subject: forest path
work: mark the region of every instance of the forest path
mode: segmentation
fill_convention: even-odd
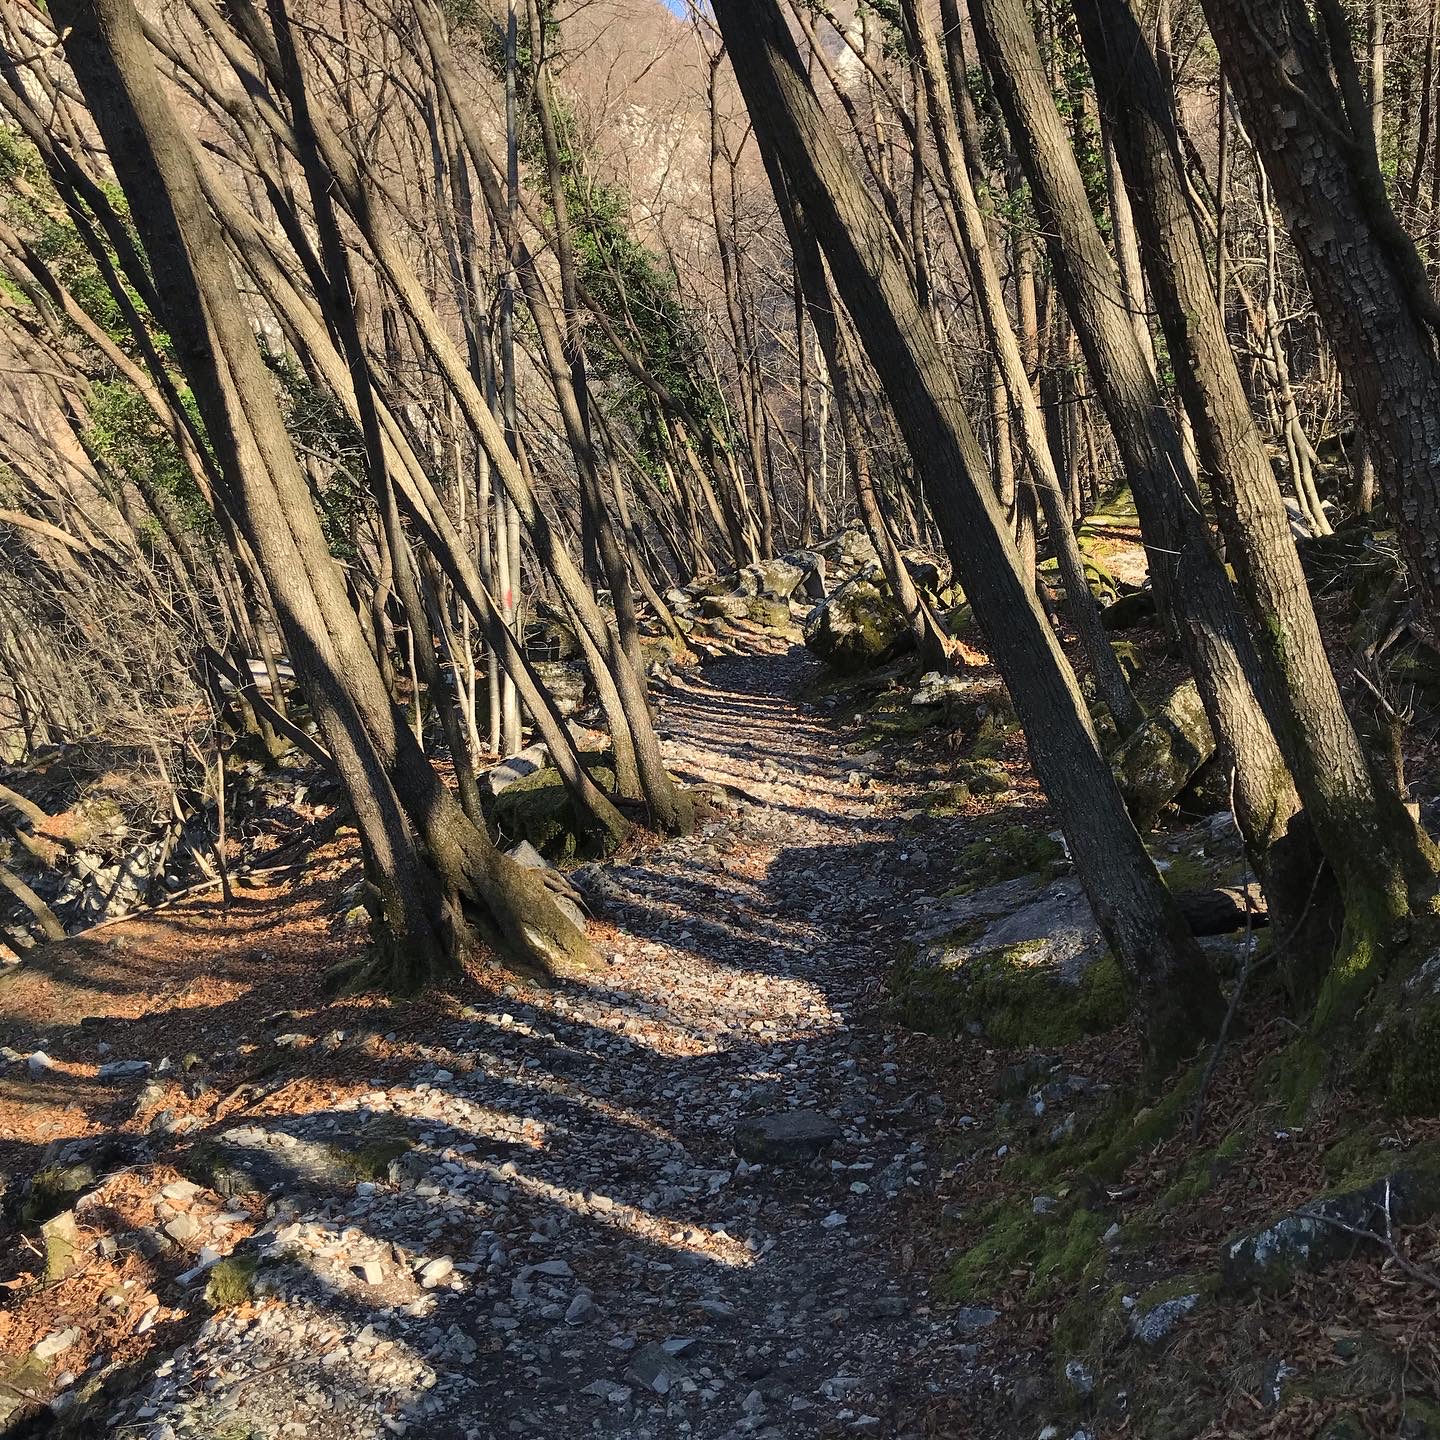
[[[904,929],[917,863],[902,832],[905,788],[881,775],[882,757],[845,755],[840,734],[800,697],[816,663],[798,648],[715,660],[658,694],[669,763],[689,780],[727,786],[729,797],[690,838],[585,875],[608,964],[591,982],[542,991],[517,985],[440,1036],[411,1076],[291,1126],[303,1140],[338,1125],[405,1126],[404,1185],[370,1185],[272,1225],[262,1280],[282,1305],[219,1314],[145,1399],[152,1436],[429,1437],[462,1440],[507,1436],[722,1437],[916,1434],[926,1392],[975,1382],[969,1336],[988,1316],[932,1304],[907,1237],[907,1194],[934,1187],[940,1099],[916,1047],[885,1027],[878,982]],[[828,1142],[819,1159],[789,1130],[792,1112],[804,1112]],[[753,1169],[731,1152],[747,1125],[763,1133],[737,1147],[770,1146],[771,1161]]]

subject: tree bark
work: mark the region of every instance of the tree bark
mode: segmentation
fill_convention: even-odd
[[[1068,666],[1020,566],[947,366],[916,297],[906,265],[810,88],[800,56],[774,0],[719,0],[715,11],[779,198],[790,192],[815,230],[841,293],[885,386],[937,523],[1024,724],[1033,761],[1066,832],[1080,876],[1114,952],[1136,983],[1150,1060],[1157,1070],[1168,1069],[1219,1023],[1222,1005],[1215,977],[1154,870],[1124,809]]]
[[[1376,157],[1368,106],[1358,115],[1332,79],[1332,64],[1342,77],[1355,68],[1347,37],[1332,23],[1324,44],[1302,0],[1204,0],[1204,10],[1252,142],[1259,151],[1352,403],[1374,451],[1379,484],[1399,533],[1407,563],[1432,623],[1440,618],[1440,360],[1435,347],[1440,317],[1416,248],[1393,214]]]

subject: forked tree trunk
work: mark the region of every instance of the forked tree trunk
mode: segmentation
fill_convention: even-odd
[[[1125,811],[1071,673],[1019,564],[955,388],[954,379],[919,305],[903,258],[810,88],[801,58],[775,0],[718,0],[716,14],[779,197],[788,189],[813,227],[843,297],[885,387],[943,538],[1025,726],[1033,762],[1066,832],[1079,873],[1113,951],[1135,982],[1152,1065],[1167,1070],[1219,1024],[1222,1003],[1215,977],[1158,876]]]

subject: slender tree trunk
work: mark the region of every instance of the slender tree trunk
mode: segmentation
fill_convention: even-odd
[[[915,45],[942,168],[954,203],[971,283],[995,360],[1000,387],[996,408],[1006,398],[1019,423],[1023,451],[1055,550],[1072,620],[1094,673],[1097,688],[1122,735],[1136,728],[1143,716],[1111,646],[1086,577],[1083,557],[1066,509],[1064,493],[1017,337],[1006,312],[1002,281],[970,175],[979,158],[965,153],[939,45],[917,0],[904,0],[904,12]]]

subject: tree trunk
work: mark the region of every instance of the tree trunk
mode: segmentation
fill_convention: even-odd
[[[1353,74],[1354,60],[1340,25],[1328,24],[1328,53],[1302,0],[1204,0],[1205,13],[1250,136],[1261,155],[1353,405],[1374,451],[1380,487],[1397,527],[1407,561],[1432,624],[1440,619],[1440,367],[1435,332],[1440,319],[1419,255],[1389,205],[1374,148],[1370,117],[1342,98],[1330,71]]]
[[[1369,955],[1389,942],[1394,924],[1408,913],[1408,886],[1434,880],[1427,847],[1394,789],[1376,783],[1345,709],[1327,658],[1281,494],[1245,395],[1209,281],[1208,264],[1184,194],[1173,115],[1142,29],[1127,0],[1077,0],[1076,9],[1100,100],[1109,114],[1126,181],[1144,240],[1144,257],[1182,397],[1196,423],[1197,442],[1265,673],[1267,711],[1323,852],[1338,878],[1348,927],[1340,968],[1355,954]]]
[[[1207,526],[1200,494],[1172,415],[1141,350],[1119,292],[1110,257],[1097,228],[1069,140],[1051,94],[1023,0],[971,0],[979,44],[1038,209],[1056,279],[1120,449],[1140,516],[1158,605],[1178,627],[1212,725],[1234,762],[1237,817],[1256,871],[1265,879],[1273,913],[1285,914],[1304,905],[1304,887],[1292,902],[1280,890],[1280,869],[1270,851],[1285,841],[1300,803],[1256,693],[1260,665]]]
[[[1101,753],[1077,686],[1032,591],[1026,585],[948,367],[917,301],[904,260],[809,87],[800,56],[774,0],[718,0],[716,13],[780,202],[788,190],[812,226],[890,400],[954,565],[983,628],[1026,729],[1033,761],[1066,832],[1078,870],[1113,951],[1136,983],[1150,1059],[1156,1070],[1168,1069],[1219,1023],[1222,1004],[1213,972],[1195,944],[1138,839]]]

